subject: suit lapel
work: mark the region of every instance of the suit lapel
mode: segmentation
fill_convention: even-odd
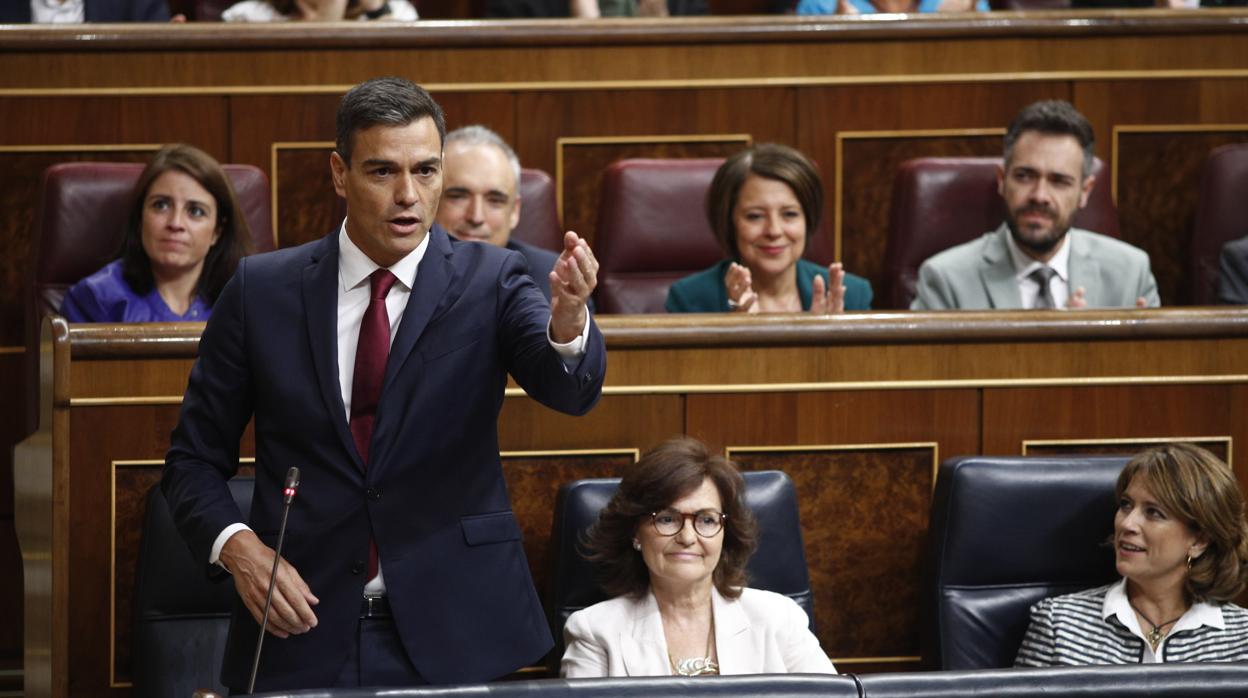
[[[1069,278],[1068,283],[1069,292],[1073,294],[1077,288],[1082,286],[1085,290],[1085,300],[1089,308],[1101,307],[1111,304],[1102,294],[1102,284],[1094,282],[1100,277],[1100,263],[1090,252],[1088,240],[1076,230],[1072,228],[1068,235],[1068,242],[1071,246],[1068,267]]]
[[[716,651],[721,674],[754,674],[763,672],[763,656],[759,648],[753,646],[749,620],[739,600],[735,601],[724,598],[717,590],[712,590],[712,604],[714,615]]]
[[[983,254],[984,263],[980,268],[980,274],[991,308],[1020,308],[1022,302],[1015,276],[1014,268],[1005,238],[1009,233],[1007,225],[1002,223],[995,236],[987,240]]]
[[[629,676],[649,676],[670,674],[666,643],[661,618],[657,604],[652,592],[647,591],[642,598],[630,606],[630,616],[622,626],[619,635],[622,659]]]
[[[303,269],[302,288],[307,323],[310,354],[325,405],[335,429],[347,452],[352,454],[356,466],[362,470],[363,465],[350,433],[341,391],[337,361],[337,333],[338,233],[334,232],[322,240],[313,254],[311,262]]]
[[[383,401],[396,375],[407,359],[424,330],[439,309],[449,288],[453,273],[452,265],[450,261],[451,249],[447,234],[435,224],[429,232],[430,239],[428,248],[418,267],[412,290],[397,333],[390,349],[382,391]]]

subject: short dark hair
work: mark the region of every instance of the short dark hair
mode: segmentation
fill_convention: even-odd
[[[1004,160],[1008,168],[1015,144],[1024,132],[1033,131],[1048,135],[1069,135],[1075,138],[1083,152],[1083,169],[1082,174],[1084,179],[1091,175],[1095,154],[1095,140],[1093,130],[1087,119],[1068,102],[1061,100],[1047,100],[1033,103],[1024,108],[1012,121],[1004,138]]]
[[[446,133],[445,117],[442,109],[427,91],[408,80],[397,77],[383,77],[369,80],[353,87],[342,98],[336,115],[336,151],[346,165],[350,168],[354,137],[357,132],[377,125],[404,126],[427,117],[432,118],[438,130],[440,143],[444,141]]]
[[[816,168],[802,153],[788,146],[777,144],[759,144],[731,156],[718,168],[709,187],[705,204],[708,220],[719,244],[732,260],[739,260],[733,214],[742,185],[751,174],[785,183],[792,189],[801,206],[805,218],[807,240],[817,229],[823,206],[823,192],[821,180]]]
[[[212,305],[233,273],[240,260],[254,251],[249,228],[228,177],[219,163],[204,151],[187,144],[171,144],[161,148],[141,173],[132,194],[128,218],[119,255],[123,277],[129,286],[138,294],[147,294],[155,285],[149,257],[143,245],[143,217],[146,199],[151,184],[161,175],[169,171],[178,171],[192,178],[207,190],[215,200],[217,229],[221,235],[206,255],[197,286],[197,293]]]
[[[1131,459],[1120,474],[1114,491],[1119,501],[1134,478],[1139,477],[1168,514],[1189,527],[1192,532],[1204,536],[1208,543],[1205,552],[1192,560],[1184,586],[1188,601],[1228,602],[1238,596],[1248,582],[1248,523],[1245,519],[1245,499],[1229,466],[1207,450],[1191,444],[1175,443],[1149,449]]]
[[[755,548],[757,526],[753,515],[744,502],[744,480],[735,466],[724,457],[710,454],[703,443],[693,438],[679,437],[667,441],[649,451],[625,473],[617,491],[582,541],[588,559],[597,565],[603,589],[612,596],[642,594],[650,587],[649,572],[642,557],[631,546],[638,528],[653,512],[661,510],[698,489],[707,477],[718,489],[725,515],[721,558],[713,574],[713,584],[725,597],[736,598],[747,583],[746,565]]]

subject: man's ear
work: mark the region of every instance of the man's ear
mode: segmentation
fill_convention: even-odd
[[[330,156],[330,160],[331,172],[335,191],[339,197],[346,198],[346,189],[345,182],[348,168],[347,164],[337,152],[333,151]]]
[[[509,224],[510,230],[514,230],[517,226],[520,218],[520,214],[522,205],[522,201],[518,194],[517,194],[513,211],[510,217]]]
[[[997,182],[997,189],[1000,196],[1004,197],[1004,187],[1005,169],[1002,163],[995,166],[995,171]]]
[[[1086,206],[1091,192],[1095,184],[1096,176],[1090,175],[1084,179],[1080,197],[1079,208],[1081,209]]]

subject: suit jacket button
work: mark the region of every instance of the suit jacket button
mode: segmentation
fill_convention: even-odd
[[[369,500],[375,501],[380,499],[381,494],[379,490],[372,488],[366,489],[366,495]]]
[[[351,568],[351,575],[358,575],[362,573],[364,569],[364,563],[361,561],[356,561]]]

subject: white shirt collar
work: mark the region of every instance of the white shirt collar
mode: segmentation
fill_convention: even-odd
[[[1036,269],[1042,266],[1047,266],[1055,271],[1058,277],[1065,283],[1069,283],[1070,237],[1069,230],[1061,242],[1055,255],[1046,263],[1039,262],[1025,253],[1017,244],[1007,226],[1006,242],[1016,273],[1016,281],[1023,281]]]
[[[1134,611],[1131,607],[1126,592],[1126,579],[1124,578],[1109,588],[1104,599],[1102,609],[1102,618],[1107,619],[1113,615],[1129,630],[1142,639],[1143,634]],[[1167,636],[1179,630],[1192,629],[1206,625],[1222,630],[1226,628],[1221,606],[1199,601],[1191,606],[1175,624]]]
[[[346,231],[346,222],[345,218],[339,230],[339,264],[340,280],[343,290],[349,290],[365,283],[369,276],[380,266],[372,260],[351,240]],[[403,286],[410,291],[413,286],[417,269],[428,247],[431,230],[417,247],[389,268]]]

